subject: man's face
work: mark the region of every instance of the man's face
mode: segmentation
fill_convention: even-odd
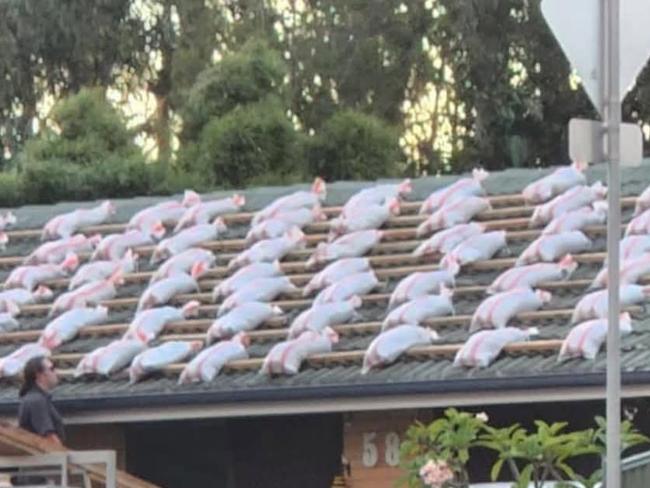
[[[47,358],[43,360],[43,371],[39,375],[39,383],[45,387],[50,390],[57,386],[58,382],[58,377],[55,369],[53,364],[51,360]]]

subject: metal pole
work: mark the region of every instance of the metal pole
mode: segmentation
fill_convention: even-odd
[[[606,488],[620,488],[621,477],[620,462],[620,424],[621,412],[620,397],[621,383],[619,315],[620,311],[619,288],[619,248],[621,215],[620,200],[620,137],[621,105],[619,99],[619,25],[619,0],[603,0],[603,38],[604,56],[603,71],[603,118],[606,135],[605,153],[608,164],[608,205],[607,248],[608,270],[608,306],[607,361],[607,389],[606,412],[607,419]]]

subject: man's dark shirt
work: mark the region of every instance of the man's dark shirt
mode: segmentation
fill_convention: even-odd
[[[51,395],[37,386],[36,385],[21,398],[18,414],[19,427],[38,435],[45,436],[52,434],[56,434],[63,443],[65,439],[64,427],[62,419],[51,400]]]

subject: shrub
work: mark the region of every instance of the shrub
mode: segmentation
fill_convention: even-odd
[[[235,109],[222,118],[212,120],[204,129],[201,135],[195,164],[188,162],[187,166],[201,172],[213,183],[219,186],[243,186],[248,184],[255,178],[271,173],[280,176],[290,174],[295,167],[296,155],[298,148],[296,131],[286,116],[280,102],[273,96],[261,102],[250,104]]]
[[[252,41],[244,45],[241,50],[226,56],[218,63],[200,73],[194,85],[189,92],[183,115],[184,124],[183,135],[184,140],[196,140],[205,126],[215,117],[221,117],[239,106],[260,101],[272,94],[279,94],[286,68],[278,52],[268,47],[264,42]]]
[[[84,165],[100,163],[108,156],[118,154],[124,157],[131,157],[141,153],[133,141],[133,136],[127,128],[122,116],[106,99],[100,89],[82,89],[80,92],[61,101],[54,108],[52,118],[58,130],[45,129],[40,136],[30,141],[26,145],[22,159],[28,161],[40,160],[70,162]]]
[[[401,153],[399,148],[397,131],[375,117],[350,110],[342,110],[334,115],[324,123],[318,134],[307,143],[307,156],[310,173],[315,176],[320,176],[330,181],[341,180],[375,179],[381,177],[396,176],[399,171],[397,163]]]
[[[23,202],[23,194],[21,186],[21,179],[19,174],[15,172],[0,172],[0,207],[13,207],[21,205]]]

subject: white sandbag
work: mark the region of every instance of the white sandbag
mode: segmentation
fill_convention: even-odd
[[[574,163],[571,165],[558,168],[550,174],[526,186],[522,192],[525,201],[530,204],[539,204],[547,201],[559,195],[576,186],[582,185],[586,185],[587,180],[584,174],[587,165],[580,163]]]
[[[475,262],[488,260],[494,257],[498,252],[507,247],[507,235],[506,231],[494,231],[470,237],[463,241],[441,259],[440,266],[444,269],[452,270]]]
[[[145,376],[161,370],[170,365],[176,363],[183,361],[201,350],[202,346],[202,341],[168,341],[156,347],[148,349],[138,354],[133,360],[129,368],[129,373],[130,383],[133,384],[141,380]]]
[[[319,264],[334,261],[343,258],[360,257],[366,254],[380,242],[384,235],[384,232],[380,230],[365,230],[344,235],[330,243],[319,243],[314,252],[305,264],[308,269],[312,268]]]
[[[278,374],[294,375],[298,373],[303,361],[312,355],[326,353],[332,351],[332,345],[338,341],[338,335],[331,329],[325,329],[323,332],[305,331],[298,338],[281,342],[273,346],[265,358],[261,368],[260,373],[269,375]]]
[[[74,290],[62,294],[58,296],[50,308],[49,315],[51,317],[71,309],[76,308],[98,305],[103,301],[113,299],[117,294],[117,287],[121,286],[125,282],[120,268],[114,274],[103,280],[88,283]]]
[[[583,252],[592,248],[592,242],[585,234],[580,231],[571,231],[558,234],[543,235],[531,243],[521,254],[515,262],[515,266],[521,266],[538,262],[553,262],[558,260],[567,254],[573,254]]]
[[[576,357],[582,357],[586,359],[594,359],[605,341],[607,334],[608,320],[605,318],[583,322],[573,327],[568,334],[563,343],[559,354],[558,361]],[[629,313],[622,313],[619,320],[620,334],[622,336],[632,332],[631,319]]]
[[[85,209],[78,209],[71,212],[59,215],[49,220],[44,226],[41,238],[42,240],[68,238],[80,230],[85,227],[99,225],[105,223],[111,216],[115,214],[115,207],[110,201],[106,201],[96,207]]]
[[[73,253],[78,255],[92,252],[97,244],[101,241],[101,235],[97,234],[90,237],[81,234],[77,234],[67,238],[65,238],[41,244],[38,248],[25,258],[24,265],[48,264],[57,264],[62,262],[69,254]]]
[[[620,243],[620,260],[624,261],[640,257],[645,254],[650,252],[650,235],[632,235],[623,238]]]
[[[552,298],[551,293],[541,290],[533,290],[529,288],[521,288],[495,294],[485,299],[477,308],[472,318],[470,326],[470,331],[487,328],[502,328],[507,326],[509,321],[513,319],[517,314],[534,311],[540,309],[544,304],[549,303]]]
[[[646,235],[650,234],[650,209],[638,215],[633,218],[628,224],[625,232],[625,236],[638,235]]]
[[[211,251],[193,247],[171,257],[164,262],[153,274],[150,281],[152,283],[159,280],[170,277],[175,274],[191,274],[194,268],[194,277],[198,278],[203,274],[199,271],[210,269],[216,262],[216,256]],[[201,267],[196,265],[201,264]]]
[[[356,295],[361,296],[366,295],[379,286],[380,283],[373,270],[369,270],[347,276],[324,289],[317,295],[313,302],[314,305],[344,301],[346,301]]]
[[[458,266],[452,269],[442,269],[437,271],[425,272],[415,272],[402,279],[393,291],[390,298],[388,308],[392,309],[406,302],[422,296],[441,293],[443,288],[453,288],[455,284],[455,277],[459,270]]]
[[[166,233],[165,225],[171,226],[175,226],[182,217],[188,207],[184,206],[181,202],[173,201],[165,201],[146,208],[136,213],[129,221],[127,225],[127,229],[137,229],[147,232],[157,239],[161,239]]]
[[[562,214],[556,217],[543,229],[542,234],[546,235],[551,234],[555,234],[578,230],[582,231],[591,226],[601,225],[605,223],[607,219],[607,201],[596,201],[590,206],[583,207]]]
[[[66,277],[70,273],[74,271],[78,265],[79,260],[75,253],[71,253],[59,264],[43,264],[32,266],[19,266],[12,271],[5,281],[4,286],[5,289],[14,288],[23,288],[27,290],[32,291],[40,285],[48,281]]]
[[[468,238],[481,234],[485,232],[485,227],[483,224],[471,222],[473,223],[460,224],[438,232],[418,246],[412,255],[420,256],[438,253],[442,254],[446,254],[463,241]],[[424,223],[418,227],[417,233],[417,237],[421,237],[429,233],[428,229],[423,229]]]
[[[23,345],[8,355],[0,359],[0,377],[10,378],[11,377],[15,377],[21,374],[25,365],[31,358],[39,356],[48,357],[51,355],[50,350],[36,343],[28,343]]]
[[[4,215],[0,215],[0,231],[4,231],[16,224],[17,220],[15,216],[11,211],[7,211]]]
[[[65,312],[55,319],[51,321],[46,325],[41,334],[38,343],[52,351],[61,345],[74,339],[83,327],[105,323],[108,317],[108,308],[104,306],[97,306],[93,308],[87,307],[72,309]]]
[[[514,327],[506,327],[498,329],[481,330],[471,335],[458,351],[454,360],[454,365],[459,366],[485,368],[490,365],[498,356],[506,345],[513,343],[526,341],[532,336],[538,333],[537,328],[521,329]]]
[[[315,304],[310,308],[300,313],[293,321],[288,332],[288,339],[293,339],[298,337],[305,331],[323,332],[326,329],[348,322],[358,315],[356,311],[362,304],[361,298],[357,296],[353,296],[349,300],[330,303],[320,304]]]
[[[178,232],[187,227],[206,224],[218,217],[227,214],[238,213],[247,201],[243,195],[236,194],[229,198],[200,202],[187,209],[173,231]]]
[[[371,269],[370,263],[368,259],[363,257],[357,257],[355,258],[342,258],[330,264],[318,273],[313,276],[309,282],[303,289],[303,296],[308,296],[313,292],[324,288],[333,284],[350,275],[361,272],[367,271]]]
[[[272,318],[281,316],[284,312],[281,308],[267,303],[253,301],[240,304],[215,320],[207,331],[206,342],[210,344],[219,340],[230,338],[241,332],[245,332],[256,329],[258,326]]]
[[[284,275],[279,261],[272,262],[258,262],[252,263],[239,269],[231,276],[215,285],[212,292],[212,299],[215,303],[219,298],[228,296],[243,287],[247,285],[252,281],[257,279],[264,278],[278,277]]]
[[[438,339],[438,334],[434,331],[420,326],[407,324],[398,326],[381,333],[371,342],[366,351],[364,357],[362,370],[362,374],[368,373],[370,369],[383,365],[389,364],[393,362],[404,353],[413,347],[430,345],[434,341]]]
[[[260,241],[256,243],[248,249],[243,251],[231,260],[228,265],[228,269],[231,270],[257,262],[271,262],[278,261],[282,259],[291,252],[299,249],[303,249],[306,245],[306,239],[304,234],[298,227],[292,227],[286,234],[279,238]]]
[[[278,238],[287,233],[291,228],[296,227],[302,229],[307,226],[316,222],[321,222],[327,220],[327,216],[319,205],[312,208],[300,208],[278,213],[275,217],[263,221],[251,228],[246,237],[246,243],[249,245],[262,240]]]
[[[293,293],[297,292],[298,290],[288,277],[282,276],[277,277],[261,278],[254,280],[243,286],[237,291],[227,297],[221,305],[218,311],[218,317],[241,304],[249,302],[270,302],[282,294]]]
[[[641,214],[650,208],[650,186],[648,186],[639,196],[636,201],[635,209],[634,214],[636,216]],[[0,230],[2,230],[1,225]]]
[[[0,292],[0,312],[7,312],[11,306],[12,303],[20,308],[26,305],[45,302],[49,301],[53,297],[53,293],[51,289],[40,284],[33,292],[22,288],[16,288],[10,289]]]
[[[95,261],[87,263],[80,267],[71,279],[69,283],[68,289],[72,290],[89,283],[102,281],[119,272],[123,275],[135,272],[137,268],[137,264],[138,256],[134,254],[129,249],[121,259],[113,261]]]
[[[575,307],[572,316],[571,323],[576,323],[588,320],[602,318],[607,318],[608,310],[608,290],[606,289],[590,293],[582,297]],[[633,284],[622,284],[619,289],[619,293],[620,307],[623,308],[643,303],[650,297],[650,287]]]
[[[328,239],[331,243],[338,237],[342,235],[363,230],[377,229],[383,226],[391,217],[399,215],[400,211],[400,201],[396,198],[392,198],[381,204],[365,204],[356,206],[343,215],[330,221],[330,231]]]
[[[183,273],[179,273],[151,284],[142,294],[139,301],[137,309],[138,312],[147,309],[166,304],[179,294],[184,294],[199,291],[199,285],[194,277]]]
[[[346,217],[359,208],[372,205],[382,205],[391,199],[404,197],[412,191],[411,179],[406,179],[399,183],[383,184],[361,190],[349,198],[343,207],[341,212],[341,216]]]
[[[129,230],[121,234],[110,234],[104,237],[98,245],[91,257],[92,261],[102,260],[115,261],[123,258],[127,252],[132,251],[137,247],[149,246],[155,244],[155,240],[150,233],[139,230]]]
[[[427,197],[420,208],[419,214],[430,214],[443,207],[471,196],[480,197],[485,195],[486,193],[482,185],[483,181],[489,176],[488,172],[479,168],[473,170],[471,178],[463,178],[448,186],[437,190]]]
[[[644,254],[638,257],[623,261],[620,264],[620,268],[619,281],[620,285],[629,284],[637,284],[642,277],[650,274],[650,254]],[[597,275],[590,286],[593,289],[606,287],[608,282],[608,267],[604,267]]]
[[[438,209],[419,226],[419,232],[422,234],[430,233],[438,230],[451,228],[457,225],[464,224],[470,222],[475,216],[492,208],[488,199],[480,197],[469,196],[444,206]]]
[[[129,325],[123,337],[125,339],[136,339],[146,344],[148,344],[159,336],[166,326],[171,323],[181,321],[189,318],[198,316],[200,305],[199,301],[193,300],[180,307],[164,306],[141,311],[133,319]]]
[[[126,367],[131,363],[135,356],[144,350],[146,346],[139,340],[132,340],[118,339],[85,355],[80,361],[75,369],[74,376],[77,377],[87,374],[97,374],[107,376],[120,370]]]
[[[549,202],[536,207],[531,218],[530,225],[533,227],[546,224],[553,219],[573,210],[590,205],[598,200],[603,200],[607,194],[607,189],[601,182],[597,182],[590,186],[581,185],[573,187],[564,193],[559,195]]]
[[[278,214],[284,212],[301,208],[312,208],[322,203],[325,199],[327,194],[326,187],[326,183],[320,178],[316,178],[313,183],[310,191],[300,191],[281,197],[277,199],[255,214],[250,225],[255,226],[264,220],[275,217]]]
[[[403,324],[421,325],[428,320],[432,318],[450,315],[455,313],[452,299],[454,291],[442,286],[438,295],[425,295],[417,297],[403,304],[391,311],[382,323],[382,332]]]
[[[227,231],[227,227],[222,218],[218,217],[211,223],[198,225],[183,230],[171,237],[166,238],[159,242],[151,256],[151,263],[155,264],[178,254],[191,248],[197,247],[207,242],[216,240],[220,237]]]
[[[190,361],[185,367],[179,378],[179,384],[183,384],[201,382],[210,382],[218,375],[221,370],[228,362],[243,359],[248,359],[247,348],[249,344],[249,339],[243,332],[228,340],[222,341],[203,350]]]
[[[16,330],[21,326],[16,318],[19,315],[20,311],[19,307],[13,302],[6,302],[7,311],[0,313],[0,332],[11,332]]]
[[[493,294],[523,287],[535,288],[539,285],[547,282],[562,281],[568,280],[573,273],[577,269],[578,264],[570,254],[566,254],[558,263],[539,263],[511,268],[505,271],[495,279],[493,283],[487,289],[487,294]]]

